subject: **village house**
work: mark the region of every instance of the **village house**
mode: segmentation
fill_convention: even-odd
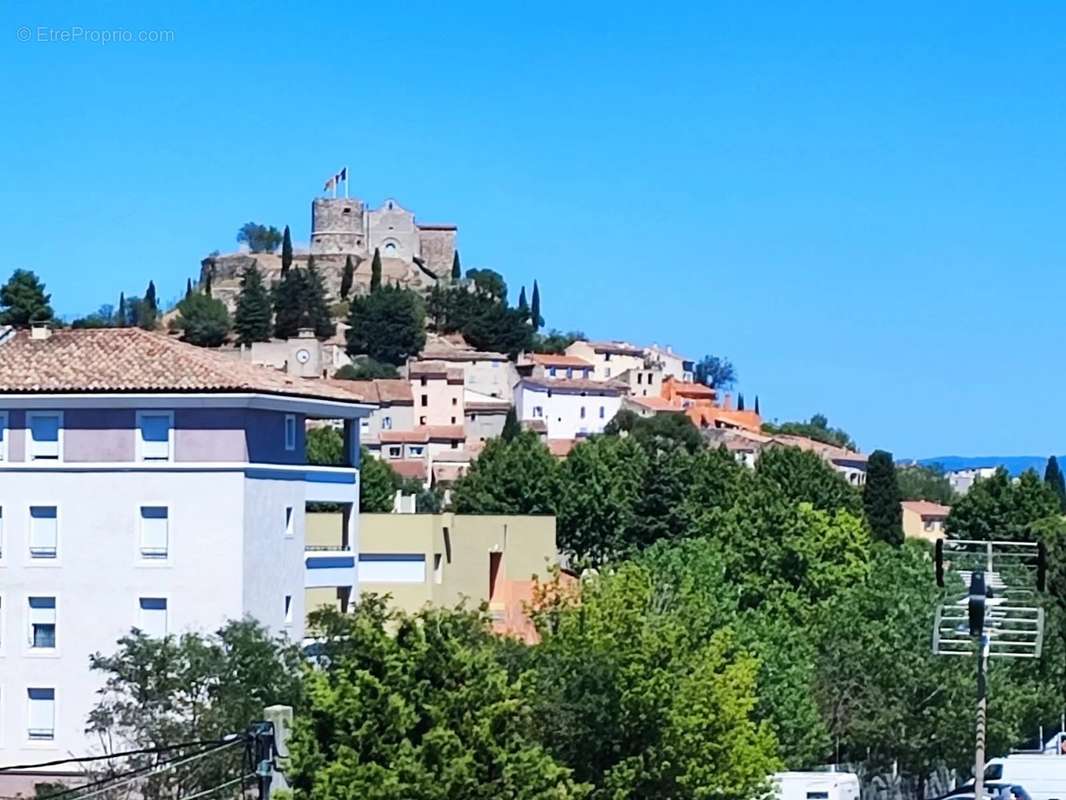
[[[542,424],[547,439],[574,439],[602,432],[605,426],[616,414],[621,406],[622,390],[612,383],[579,379],[530,378],[521,378],[515,389],[515,406],[518,419],[523,422]]]
[[[579,340],[574,342],[566,348],[566,355],[578,357],[593,366],[592,378],[599,381],[605,381],[616,377],[627,370],[644,368],[645,364],[645,355],[642,349],[624,342],[592,342]]]
[[[924,500],[909,500],[901,502],[902,514],[902,525],[905,536],[913,538],[918,538],[934,542],[945,537],[944,526],[951,509],[951,507]]]
[[[464,373],[461,367],[451,366],[441,361],[412,361],[406,367],[413,397],[415,426],[449,426],[464,425]]]

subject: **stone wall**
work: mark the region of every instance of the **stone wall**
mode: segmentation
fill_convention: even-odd
[[[419,248],[422,260],[427,268],[436,275],[440,277],[446,277],[450,275],[455,251],[456,228],[432,227],[419,229]]]
[[[362,200],[347,198],[315,198],[312,203],[311,252],[316,255],[323,254],[354,254],[363,256],[367,253],[365,217],[365,208]]]

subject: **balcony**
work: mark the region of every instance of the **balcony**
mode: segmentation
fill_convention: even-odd
[[[305,588],[354,587],[356,578],[356,554],[349,546],[312,546],[305,547]]]

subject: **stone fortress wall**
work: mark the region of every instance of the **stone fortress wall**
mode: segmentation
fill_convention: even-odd
[[[387,283],[397,283],[408,288],[427,291],[439,283],[448,281],[455,252],[457,229],[455,225],[421,225],[412,214],[393,200],[386,200],[380,208],[368,210],[363,201],[355,198],[319,198],[312,200],[312,223],[309,252],[294,252],[293,266],[304,268],[311,254],[332,299],[338,298],[345,261],[350,257],[355,268],[353,291],[360,294],[369,290],[373,250],[378,249],[382,258],[382,278]],[[201,262],[201,285],[211,276],[213,294],[234,310],[241,274],[249,267],[256,264],[268,286],[281,278],[280,250],[276,253],[254,253],[243,252],[209,256]]]

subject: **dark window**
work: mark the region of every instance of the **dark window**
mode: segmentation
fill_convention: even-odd
[[[421,394],[421,406],[423,407],[427,407],[428,405],[428,396],[427,394],[423,394],[422,396]]]

